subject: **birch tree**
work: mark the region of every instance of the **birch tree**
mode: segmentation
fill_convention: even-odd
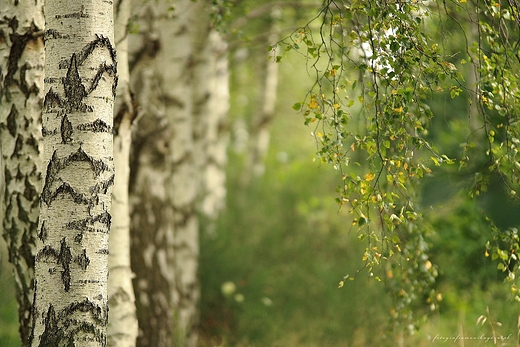
[[[43,35],[44,22],[42,1],[10,1],[3,2],[0,11],[0,131],[2,162],[0,169],[5,180],[2,205],[3,235],[8,245],[9,261],[13,264],[20,329],[19,330],[23,346],[28,346],[32,319],[32,313],[35,243],[39,210],[38,204],[41,185],[41,104],[43,97],[43,71],[44,58]]]
[[[230,92],[229,85],[228,45],[221,33],[208,26],[206,31],[202,30],[197,46],[197,53],[194,82],[194,101],[195,133],[197,158],[199,162],[201,173],[200,211],[208,219],[207,232],[214,233],[214,223],[225,206],[226,190],[226,178],[227,148],[229,141],[229,134],[228,117]]]
[[[186,337],[179,322],[196,313],[196,305],[187,304],[189,300],[196,303],[198,299],[198,286],[196,277],[198,250],[198,224],[193,205],[197,196],[196,183],[197,172],[194,161],[192,133],[193,127],[191,93],[191,73],[192,35],[196,27],[193,22],[195,4],[190,1],[175,1],[175,11],[168,16],[168,3],[164,1],[157,4],[148,3],[141,13],[148,25],[141,27],[142,46],[136,50],[132,76],[137,79],[133,83],[138,101],[143,108],[143,116],[139,122],[134,143],[135,160],[132,166],[134,181],[131,186],[131,194],[134,202],[132,215],[133,255],[132,266],[136,274],[136,303],[141,333],[138,339],[138,346],[171,346],[177,337],[185,343]]]
[[[270,136],[270,127],[275,111],[278,81],[278,65],[275,58],[277,54],[276,47],[273,52],[273,59],[261,59],[259,68],[260,84],[259,93],[256,110],[251,123],[248,163],[245,169],[244,183],[248,184],[253,176],[262,176],[265,171],[265,160],[269,148]],[[282,9],[278,6],[274,6],[271,10],[270,18],[267,18],[269,29],[268,35],[262,38],[262,47],[268,47],[272,44],[278,42],[280,35],[280,27],[279,23],[282,13]]]
[[[112,3],[97,0],[91,1],[69,1],[65,2],[50,0],[45,3],[46,27],[45,36],[46,46],[44,111],[42,120],[44,181],[41,196],[37,251],[35,259],[35,284],[34,323],[32,333],[32,346],[105,346],[107,318],[108,234],[111,222],[110,210],[111,190],[114,181],[112,124],[113,104],[117,80],[115,51],[113,43]]]
[[[128,186],[129,182],[129,159],[131,142],[132,124],[135,114],[135,110],[130,89],[130,79],[128,63],[128,26],[131,2],[127,0],[121,0],[114,3],[115,29],[115,39],[118,56],[118,85],[116,91],[116,100],[114,116],[114,162],[116,173],[112,197],[112,224],[109,245],[109,266],[108,293],[109,299],[108,346],[115,346],[130,347],[135,345],[138,332],[135,299],[132,282],[133,273],[131,269],[130,254],[130,224]]]
[[[138,346],[169,346],[173,344],[195,346],[197,341],[199,287],[197,276],[199,245],[199,221],[197,213],[202,204],[210,214],[218,210],[225,195],[224,178],[220,173],[210,177],[218,182],[214,191],[209,188],[206,174],[218,172],[226,161],[225,148],[226,144],[224,116],[228,106],[227,66],[226,46],[221,37],[212,33],[208,3],[183,0],[173,2],[174,8],[169,10],[167,2],[147,3],[138,14],[140,32],[132,40],[131,74],[133,87],[142,112],[133,142],[133,152],[131,181],[132,213],[132,266],[137,276],[135,283],[136,302],[140,328]]]

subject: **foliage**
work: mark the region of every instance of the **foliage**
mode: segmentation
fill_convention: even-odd
[[[370,276],[379,265],[386,269],[383,276],[373,276],[378,280],[384,280],[394,299],[396,323],[414,331],[418,319],[413,314],[421,305],[435,310],[441,297],[435,290],[434,283],[439,269],[430,260],[429,246],[432,231],[419,206],[419,188],[425,177],[452,170],[445,166],[458,163],[460,172],[472,173],[476,177],[470,195],[477,196],[487,188],[488,175],[498,175],[512,196],[516,196],[520,179],[518,149],[519,135],[517,98],[519,94],[516,72],[518,68],[518,8],[508,2],[484,1],[475,6],[463,0],[443,1],[336,1],[326,0],[317,16],[279,43],[287,52],[296,51],[305,58],[315,83],[303,100],[292,107],[303,114],[306,124],[313,127],[319,161],[332,165],[341,175],[342,183],[338,188],[338,204],[353,214],[360,239],[368,239],[368,245],[362,259]],[[462,150],[453,157],[429,134],[434,122],[433,101],[447,94],[452,99],[465,96],[470,104],[467,117],[472,133],[452,134]],[[512,281],[515,277],[511,262],[516,260],[516,242],[514,228],[504,232],[496,229],[494,239],[508,245],[508,252],[497,246],[488,246]],[[457,27],[463,46],[459,46],[441,33],[443,29]],[[463,72],[464,64],[471,64],[476,80],[474,86]],[[470,114],[475,101],[477,113]],[[360,174],[352,166],[362,168]],[[483,149],[474,142],[484,143]]]

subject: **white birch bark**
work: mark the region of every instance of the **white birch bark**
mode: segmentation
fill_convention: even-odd
[[[44,181],[41,195],[37,250],[35,261],[35,296],[32,347],[93,346],[105,346],[108,315],[107,294],[108,260],[108,236],[111,220],[110,212],[111,192],[114,178],[112,121],[115,90],[117,82],[115,52],[113,41],[112,3],[99,0],[83,1],[68,1],[48,0],[45,5],[46,25],[45,33],[46,47],[44,112],[42,118]]]
[[[197,64],[195,68],[194,89],[194,115],[196,124],[195,128],[196,150],[201,169],[201,212],[209,219],[208,232],[213,233],[214,222],[225,206],[226,192],[226,176],[225,167],[227,163],[227,149],[229,141],[228,121],[229,101],[229,81],[228,46],[221,34],[215,30],[208,24],[205,31],[201,33],[197,46]]]
[[[204,154],[196,152],[194,134],[195,128],[193,84],[196,61],[196,42],[200,37],[202,31],[208,29],[209,17],[204,8],[205,3],[181,0],[170,2],[166,1],[152,2],[140,7],[139,22],[140,34],[132,40],[132,85],[142,112],[134,141],[131,190],[132,202],[132,265],[137,277],[135,287],[140,330],[137,346],[168,347],[172,345],[196,346],[197,337],[199,286],[197,276],[199,245],[199,221],[196,213],[201,184],[201,170],[196,157]],[[167,9],[174,5],[174,12]]]
[[[9,260],[13,265],[17,299],[19,308],[19,332],[23,346],[28,346],[32,322],[32,313],[35,243],[38,224],[39,207],[38,203],[41,186],[41,104],[43,97],[44,51],[43,40],[44,19],[42,1],[4,1],[0,7],[0,143],[2,158],[0,168],[3,178],[1,207],[2,205],[3,236],[8,245]]]
[[[138,330],[135,302],[135,298],[132,281],[133,275],[130,262],[130,224],[128,191],[129,183],[129,159],[131,142],[132,124],[134,116],[134,107],[130,90],[130,80],[128,62],[128,23],[130,15],[130,0],[119,0],[114,3],[115,27],[115,39],[118,56],[118,85],[116,91],[116,98],[114,124],[114,164],[116,173],[114,181],[112,197],[112,223],[110,232],[108,265],[109,269],[108,290],[109,317],[107,330],[108,346],[119,347],[135,347]]]

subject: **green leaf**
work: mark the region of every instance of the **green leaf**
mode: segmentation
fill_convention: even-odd
[[[296,103],[291,107],[295,110],[298,111],[301,109],[302,105],[302,103],[298,102]]]

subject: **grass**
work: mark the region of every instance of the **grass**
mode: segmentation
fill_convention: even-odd
[[[18,331],[18,322],[17,305],[15,299],[14,279],[12,275],[12,267],[7,261],[7,251],[5,248],[5,243],[3,239],[1,239],[0,244],[0,322],[0,347],[16,347],[20,346]]]

